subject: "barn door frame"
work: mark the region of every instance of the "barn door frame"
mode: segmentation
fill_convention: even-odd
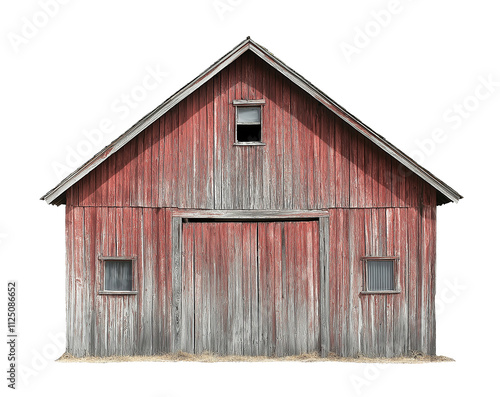
[[[322,357],[326,357],[330,351],[329,277],[329,211],[317,210],[306,211],[298,210],[268,210],[264,211],[260,210],[172,210],[172,250],[171,254],[172,264],[172,315],[171,319],[173,332],[171,336],[173,353],[181,350],[182,276],[182,254],[183,250],[182,243],[183,238],[182,223],[193,219],[208,219],[234,221],[248,220],[250,221],[269,220],[283,221],[303,219],[308,220],[319,220],[319,264],[320,284],[319,289],[320,345],[320,353]]]

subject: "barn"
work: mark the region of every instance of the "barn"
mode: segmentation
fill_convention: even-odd
[[[436,353],[435,295],[436,287],[436,210],[439,205],[459,201],[462,196],[380,136],[267,50],[249,37],[130,128],[42,197],[48,204],[65,205],[66,249],[67,352],[75,356],[147,355],[177,352],[280,356],[317,352],[323,355],[388,357],[406,355],[416,351],[432,355]]]

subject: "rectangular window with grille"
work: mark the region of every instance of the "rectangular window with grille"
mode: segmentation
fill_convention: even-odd
[[[364,285],[363,292],[368,293],[372,292],[376,293],[385,292],[399,292],[397,289],[396,277],[397,265],[397,258],[364,258]]]
[[[105,291],[132,291],[132,260],[106,260],[104,266],[105,264]]]
[[[136,275],[135,268],[136,259],[128,257],[100,257],[100,269],[98,273],[98,283],[101,285],[99,294],[137,294],[135,279]]]

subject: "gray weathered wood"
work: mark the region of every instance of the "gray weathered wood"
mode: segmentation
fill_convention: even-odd
[[[250,99],[248,100],[233,100],[232,103],[234,105],[261,105],[266,103],[265,99]]]
[[[328,210],[187,210],[175,209],[172,213],[173,217],[200,219],[256,219],[278,219],[283,220],[290,219],[313,218],[328,217]]]
[[[319,221],[319,238],[320,248],[319,246],[320,259],[319,263],[320,269],[320,291],[319,295],[320,317],[320,332],[321,354],[323,357],[327,356],[330,351],[330,333],[329,294],[329,243],[329,229],[330,227],[328,218],[321,218]]]
[[[176,352],[180,351],[181,347],[180,343],[181,339],[181,317],[182,277],[181,246],[182,238],[181,234],[182,232],[182,218],[174,217],[171,224],[172,228],[172,295],[172,352]]]

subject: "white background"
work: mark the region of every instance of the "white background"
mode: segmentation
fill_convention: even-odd
[[[260,1],[256,0],[152,1],[70,1],[44,10],[43,1],[4,1],[0,6],[0,120],[0,212],[0,341],[6,340],[7,279],[18,281],[18,362],[24,368],[18,376],[17,395],[89,396],[110,393],[123,396],[231,395],[301,395],[323,393],[327,395],[494,395],[497,391],[498,344],[499,206],[497,201],[500,87],[500,31],[498,2],[482,0],[468,1]],[[50,206],[38,199],[63,178],[54,168],[71,165],[71,157],[89,145],[84,131],[98,128],[102,120],[109,120],[114,129],[80,159],[80,164],[249,35],[355,115],[463,195],[462,202],[438,207],[437,328],[437,353],[455,358],[457,362],[416,365],[374,365],[346,363],[157,363],[73,364],[53,362],[65,349],[57,340],[65,328],[64,255],[64,207]],[[155,68],[167,73],[154,88],[140,90],[143,79]],[[0,394],[6,393],[7,350],[0,349]],[[135,93],[137,100],[125,110],[117,111],[124,94]],[[437,128],[441,130],[440,142],[430,142]],[[466,109],[457,117],[458,105]]]

